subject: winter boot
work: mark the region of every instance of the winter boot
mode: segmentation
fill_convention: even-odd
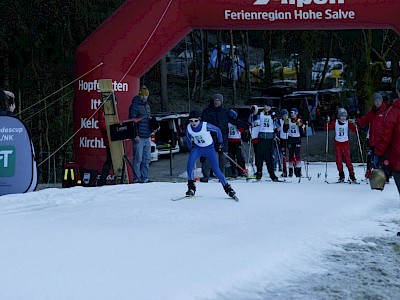
[[[235,192],[232,188],[230,184],[226,184],[224,187],[224,189],[226,193],[226,195],[227,193],[229,197],[234,197],[236,193]]]
[[[344,172],[340,172],[339,175],[338,183],[339,182],[344,182],[345,178],[345,176]]]
[[[358,180],[355,178],[355,174],[354,173],[350,173],[349,176],[349,177],[352,182],[356,182]]]
[[[256,180],[261,180],[262,177],[262,173],[260,172],[256,172]]]
[[[287,177],[288,176],[286,171],[284,171],[281,175],[281,177]]]
[[[186,196],[189,197],[194,196],[196,191],[195,181],[193,180],[189,180],[188,183],[188,191],[186,192]]]
[[[201,177],[203,178],[200,178],[200,182],[207,183],[209,179],[210,178],[205,177]]]
[[[295,172],[295,176],[297,177],[301,177],[302,176],[301,171],[301,167],[299,168],[300,167],[296,167],[294,171]]]
[[[293,168],[289,168],[289,177],[292,177],[293,175]]]

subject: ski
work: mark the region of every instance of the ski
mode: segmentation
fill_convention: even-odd
[[[359,186],[360,182],[355,181],[350,181],[349,179],[348,183],[351,184],[358,184]]]
[[[254,183],[265,181],[265,182],[278,183],[291,183],[292,181],[283,180],[273,181],[269,179],[264,180],[258,179],[260,180],[255,179],[255,180],[250,181]]]
[[[327,184],[335,184],[346,183],[348,182],[342,181],[330,182],[326,181]]]
[[[185,196],[176,198],[172,198],[171,201],[177,201],[186,199],[197,198],[201,197],[202,196],[198,196],[194,195],[195,196]]]

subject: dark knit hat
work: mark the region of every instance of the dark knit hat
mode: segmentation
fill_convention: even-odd
[[[222,94],[214,94],[213,97],[214,100],[220,100],[222,103],[224,101],[223,96]]]
[[[282,109],[280,112],[280,115],[281,119],[284,115],[288,115],[289,114],[287,110],[286,109]]]
[[[383,100],[382,96],[380,96],[382,95],[378,93],[374,93],[373,96],[373,101],[379,100]]]
[[[268,99],[265,99],[264,104],[265,105],[272,107],[273,105],[273,103],[271,99],[270,98],[266,98]]]
[[[139,93],[139,95],[142,96],[149,96],[149,92],[148,88],[144,85],[140,88]]]

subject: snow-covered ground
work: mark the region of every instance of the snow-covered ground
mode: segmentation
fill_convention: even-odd
[[[366,247],[379,250],[377,239],[392,239],[393,243],[400,243],[400,238],[394,237],[399,229],[399,196],[393,180],[383,191],[372,191],[367,183],[355,184],[324,184],[325,163],[313,163],[309,166],[311,181],[303,178],[301,184],[293,177],[289,183],[230,181],[240,199],[238,203],[227,197],[218,182],[197,183],[197,195],[202,197],[173,202],[171,199],[185,194],[187,184],[159,182],[91,188],[48,189],[26,194],[0,196],[0,299],[60,300],[81,299],[183,299],[323,299],[319,296],[312,297],[299,287],[317,278],[326,278],[341,271],[339,257],[347,257],[357,266],[357,254],[343,250],[352,245],[361,249]],[[335,181],[337,174],[335,163],[328,163],[328,181]],[[399,262],[399,248],[394,247],[394,264]],[[358,166],[355,171],[358,178],[363,178],[363,168]],[[389,291],[389,297],[380,299],[397,299]],[[365,282],[359,282],[360,288],[365,290]],[[399,274],[395,272],[392,279],[396,282]],[[339,285],[333,295],[344,288]],[[378,253],[371,251],[370,259]],[[347,293],[343,299],[352,299]],[[342,299],[328,296],[324,299]]]

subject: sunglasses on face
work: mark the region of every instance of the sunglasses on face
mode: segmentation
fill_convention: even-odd
[[[189,122],[192,123],[199,122],[199,119],[189,119]]]

